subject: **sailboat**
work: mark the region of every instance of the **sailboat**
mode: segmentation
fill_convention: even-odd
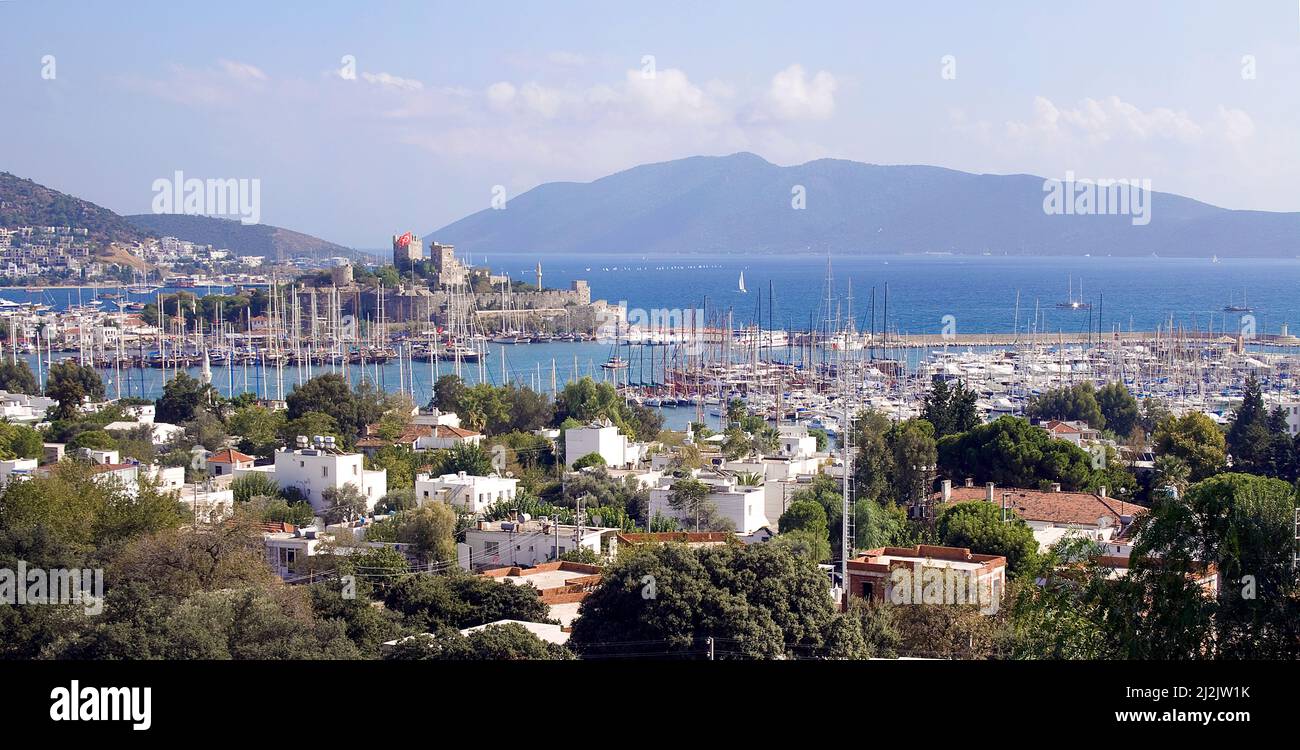
[[[744,277],[743,271],[741,271],[739,276],[738,285],[738,291],[742,293],[747,293]]]
[[[616,328],[612,352],[608,360],[600,365],[601,369],[616,371],[626,369],[629,363],[619,355],[619,350],[621,335],[620,325],[621,321],[616,319]]]
[[[1223,307],[1223,312],[1245,313],[1249,313],[1253,311],[1251,307],[1246,304],[1245,292],[1243,289],[1243,296],[1242,303],[1239,305],[1231,302]]]
[[[1072,277],[1070,277],[1069,284],[1070,285],[1069,292],[1068,301],[1064,302],[1057,302],[1056,307],[1062,309],[1077,310],[1090,309],[1090,303],[1084,302],[1083,298],[1082,279],[1080,286],[1080,294],[1077,300],[1073,296]]]
[[[140,281],[135,282],[135,272],[133,269],[133,284],[129,286],[125,289],[129,294],[138,295],[149,294],[155,291],[159,287],[148,283],[148,272],[144,271]]]

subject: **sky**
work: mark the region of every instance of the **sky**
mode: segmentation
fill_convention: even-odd
[[[1037,2],[627,2],[199,1],[0,0],[0,168],[126,214],[152,211],[155,181],[181,171],[186,178],[260,180],[260,220],[359,248],[382,248],[394,232],[426,232],[548,181],[587,181],[644,163],[749,150],[783,166],[828,157],[882,164],[930,164],[979,173],[1149,179],[1153,190],[1178,193],[1226,208],[1300,212],[1300,0],[1045,3]]]

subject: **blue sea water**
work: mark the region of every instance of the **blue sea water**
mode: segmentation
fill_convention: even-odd
[[[1300,259],[1257,259],[1221,260],[1173,258],[1047,257],[915,255],[831,257],[828,261],[841,317],[847,316],[848,293],[852,291],[852,312],[860,331],[869,326],[871,294],[875,288],[877,330],[883,325],[885,288],[888,284],[889,330],[904,334],[939,334],[946,315],[954,316],[958,333],[1008,333],[1033,323],[1037,303],[1041,331],[1086,332],[1090,323],[1088,310],[1060,310],[1054,306],[1072,296],[1092,303],[1093,327],[1151,330],[1172,320],[1189,329],[1237,329],[1239,315],[1221,310],[1228,302],[1252,306],[1258,333],[1276,333],[1283,322],[1300,323]],[[764,297],[762,319],[767,324],[769,283],[774,301],[771,317],[776,327],[807,329],[810,319],[823,318],[828,260],[825,256],[658,256],[604,258],[574,255],[545,257],[542,261],[545,285],[558,287],[578,278],[589,280],[594,298],[626,302],[633,308],[708,308],[709,312],[732,310],[737,323],[755,318],[759,293]],[[531,283],[537,256],[499,254],[485,257],[488,265]],[[737,283],[743,271],[748,294],[739,292]]]
[[[889,330],[904,334],[940,334],[946,315],[954,319],[957,333],[1007,333],[1032,327],[1037,304],[1039,331],[1085,332],[1090,328],[1151,330],[1170,321],[1190,329],[1238,330],[1241,315],[1221,310],[1227,303],[1250,305],[1258,333],[1277,333],[1284,322],[1300,323],[1300,259],[1228,260],[1086,257],[934,256],[831,257],[833,314],[847,319],[852,290],[852,315],[860,331],[871,326],[871,297],[875,290],[875,328],[884,326],[887,283]],[[737,326],[756,319],[762,295],[762,324],[802,331],[826,317],[826,256],[691,255],[630,257],[562,255],[541,259],[546,287],[567,287],[572,280],[587,279],[594,297],[642,309],[707,309],[709,317],[730,312]],[[516,381],[549,391],[553,364],[560,387],[575,374],[603,378],[599,365],[613,353],[608,343],[557,343],[491,347],[482,371],[487,382]],[[451,364],[415,363],[409,377],[400,377],[395,362],[369,372],[369,378],[391,391],[404,384],[422,404],[429,399],[434,376],[450,372]],[[250,390],[265,398],[278,396],[274,373],[237,367],[232,371],[214,367],[213,382],[223,393]],[[59,308],[93,299],[94,291],[69,289],[30,290],[0,288],[0,298],[21,302],[39,301]],[[535,255],[497,254],[472,257],[473,262],[530,282],[538,259]],[[123,375],[122,394],[157,396],[165,379],[161,369]],[[650,378],[655,354],[632,354],[632,379]],[[665,409],[669,426],[681,427],[695,415],[694,409]],[[1072,294],[1092,304],[1092,311],[1055,308]],[[286,392],[305,374],[287,367],[282,375]],[[466,364],[461,373],[471,383],[479,381],[479,367]],[[739,292],[738,281],[743,271],[748,292]],[[351,367],[353,380],[361,376],[358,368]]]

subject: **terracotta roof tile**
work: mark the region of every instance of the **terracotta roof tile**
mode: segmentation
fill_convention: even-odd
[[[1003,493],[1008,493],[1009,506],[1027,521],[1087,525],[1095,525],[1100,517],[1108,516],[1118,523],[1123,515],[1135,516],[1146,513],[1147,508],[1110,497],[1103,497],[1098,494],[1081,492],[1046,492],[1027,489],[994,487],[994,503],[1001,505]],[[987,492],[985,487],[954,487],[951,491],[950,502],[987,501]],[[941,493],[935,493],[931,499],[941,500]]]

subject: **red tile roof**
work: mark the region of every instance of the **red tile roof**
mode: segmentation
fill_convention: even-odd
[[[236,450],[232,449],[226,449],[211,455],[208,459],[208,463],[219,463],[228,464],[252,462],[254,458]]]
[[[1101,516],[1110,517],[1117,525],[1123,515],[1135,516],[1146,513],[1145,507],[1093,493],[1077,492],[1045,492],[1027,489],[994,487],[993,502],[1000,507],[1004,493],[1008,494],[1009,506],[1027,521],[1084,525],[1095,525]],[[951,490],[950,502],[987,501],[987,490],[982,487],[956,487]],[[931,499],[942,500],[942,493],[935,493]]]
[[[436,437],[441,438],[470,438],[479,436],[480,433],[471,430],[445,425],[437,425],[436,433]]]

